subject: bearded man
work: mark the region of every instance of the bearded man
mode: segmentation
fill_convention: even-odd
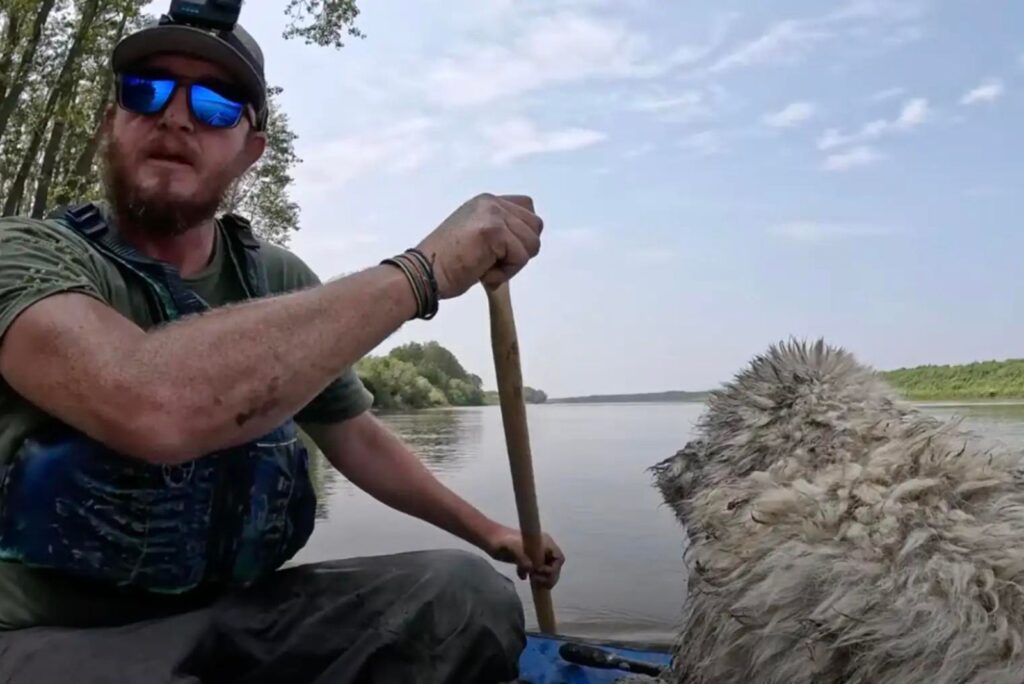
[[[542,223],[528,198],[480,195],[462,205],[416,247],[360,272],[323,285],[296,255],[258,239],[240,216],[215,216],[226,189],[259,159],[266,145],[267,99],[262,51],[245,29],[210,31],[164,19],[125,38],[112,53],[118,99],[105,118],[103,167],[107,201],[76,205],[44,221],[15,217],[0,218],[0,630],[0,680],[7,682],[492,682],[513,680],[525,641],[522,608],[511,583],[478,554],[441,550],[281,568],[306,542],[313,528],[315,502],[299,425],[346,478],[389,506],[445,529],[546,587],[556,584],[565,557],[549,537],[544,567],[531,567],[518,531],[493,521],[436,480],[402,442],[368,411],[373,401],[351,369],[354,363],[410,319],[434,317],[439,301],[459,296],[479,282],[493,287],[516,275],[539,251]]]

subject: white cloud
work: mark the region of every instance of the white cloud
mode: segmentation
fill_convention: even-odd
[[[857,19],[883,19],[891,21],[910,21],[920,17],[924,9],[924,3],[916,1],[904,2],[894,2],[890,0],[853,0],[837,10],[828,16],[829,20],[837,21]]]
[[[707,111],[705,95],[698,91],[686,91],[676,95],[644,97],[637,100],[632,104],[631,108],[638,111],[651,112],[660,112],[668,110],[695,110],[703,113]]]
[[[793,241],[813,243],[842,238],[851,238],[877,236],[885,235],[891,233],[890,229],[879,226],[800,220],[771,227],[769,231],[773,234]]]
[[[893,127],[899,130],[903,130],[917,126],[924,122],[928,118],[929,109],[927,100],[923,98],[917,98],[906,103],[901,111],[899,116]]]
[[[606,135],[599,131],[582,128],[566,128],[548,131],[540,131],[532,121],[524,118],[515,118],[482,127],[481,131],[489,146],[491,161],[496,164],[505,164],[514,160],[538,154],[576,150],[591,146],[606,139]]]
[[[979,103],[983,103],[992,102],[1000,98],[1005,92],[1005,87],[1003,83],[1000,79],[990,78],[984,81],[976,87],[964,94],[960,101],[961,105],[971,105]]]
[[[646,84],[628,105],[630,109],[648,114],[663,122],[681,124],[710,119],[730,109],[735,109],[736,101],[725,88],[717,84],[709,83],[704,86],[687,89],[672,88],[659,84]]]
[[[827,39],[831,33],[815,27],[809,21],[795,20],[785,20],[774,25],[759,37],[740,46],[716,61],[707,69],[711,73],[719,73],[758,64],[773,63],[792,63],[797,61],[817,43]]]
[[[930,112],[928,101],[923,98],[916,98],[906,102],[895,119],[891,120],[879,119],[864,124],[859,131],[849,134],[845,134],[835,128],[827,129],[818,140],[817,145],[819,149],[824,151],[847,145],[859,144],[876,139],[889,134],[908,131],[921,125],[927,120]]]
[[[872,102],[882,102],[899,97],[905,94],[906,90],[902,87],[893,87],[881,90],[874,93],[867,99]]]
[[[671,69],[700,60],[717,43],[732,15],[727,15],[712,27],[712,38],[706,46],[680,46],[668,55],[657,55],[644,34],[631,28],[621,21],[578,9],[556,8],[554,12],[545,14],[521,13],[508,19],[504,33],[508,39],[459,45],[450,54],[428,65],[419,83],[424,95],[435,104],[446,107],[481,106],[552,86],[606,79],[648,79],[661,76]]]
[[[924,32],[915,22],[923,12],[922,4],[914,0],[907,2],[883,2],[876,0],[854,0],[829,13],[812,17],[790,18],[775,23],[759,36],[738,46],[719,58],[706,69],[710,74],[721,73],[740,68],[769,64],[793,64],[799,62],[819,45],[834,39],[840,39],[847,43],[858,42],[873,47],[894,47],[920,38]]]
[[[884,158],[882,154],[873,148],[868,146],[858,146],[841,153],[838,153],[827,156],[823,163],[822,168],[827,171],[843,171],[851,169],[870,165]]]
[[[712,130],[706,130],[688,136],[684,138],[678,143],[680,147],[701,156],[713,156],[719,154],[724,151],[724,144],[719,132]]]
[[[449,106],[469,106],[486,104],[503,98],[515,96],[553,84],[581,81],[600,76],[627,77],[641,69],[645,45],[644,38],[621,24],[573,12],[562,12],[532,20],[509,46],[491,45],[464,46],[457,54],[438,60],[425,74],[424,85],[428,96],[438,104]]]
[[[789,128],[796,127],[814,117],[817,111],[816,105],[811,102],[799,101],[791,103],[779,111],[766,115],[763,119],[765,124],[771,127],[782,128]]]
[[[413,117],[373,132],[336,139],[302,152],[304,162],[296,169],[296,182],[298,187],[309,186],[316,189],[336,189],[361,176],[381,171],[397,173],[409,171],[419,168],[432,158],[438,148],[427,135],[437,126],[432,120],[424,117]]]

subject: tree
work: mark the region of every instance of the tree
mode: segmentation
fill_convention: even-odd
[[[426,408],[448,404],[444,394],[418,373],[414,365],[389,356],[381,357],[368,356],[360,360],[355,367],[366,388],[375,396],[375,406],[386,409]]]
[[[366,387],[375,397],[374,407],[384,409],[426,408],[447,405],[456,406],[481,406],[492,402],[482,388],[481,378],[468,372],[451,352],[436,342],[410,343],[395,348],[386,356],[367,356],[356,365],[357,373]],[[543,403],[548,399],[544,392],[527,387],[524,391],[524,399],[530,403]]]
[[[44,27],[55,4],[55,0],[42,0],[37,3],[22,1],[13,3],[7,13],[8,33],[12,33],[11,28],[16,27],[23,23],[30,12],[33,16],[32,28],[21,47],[18,65],[11,79],[4,82],[4,96],[0,104],[0,139],[4,136],[9,121],[17,106],[22,93],[29,80],[29,74],[35,63],[35,57],[41,41]],[[9,64],[14,52],[14,42],[6,47],[4,60]],[[14,28],[13,35],[18,38],[18,30]]]
[[[355,0],[290,0],[284,12],[291,19],[283,35],[287,38],[301,37],[309,44],[339,48],[344,47],[343,38],[345,34],[354,37],[364,37],[364,34],[353,24],[359,13]]]
[[[270,116],[267,128],[267,148],[261,160],[235,184],[225,199],[223,211],[236,212],[249,218],[256,232],[266,239],[281,245],[287,244],[290,232],[298,228],[299,220],[299,209],[297,204],[290,199],[289,188],[292,182],[291,170],[301,161],[294,151],[294,141],[297,137],[290,128],[287,115],[281,111],[276,99],[283,89],[276,87],[268,90]]]
[[[418,371],[436,387],[444,389],[448,396],[450,403],[457,405],[483,405],[482,381],[478,376],[468,373],[453,354],[437,342],[429,342],[425,344],[411,343],[397,347],[391,351],[390,356],[414,364]],[[453,386],[452,381],[457,381]]]
[[[532,404],[541,404],[547,402],[547,394],[543,391],[526,386],[524,389],[524,402]]]

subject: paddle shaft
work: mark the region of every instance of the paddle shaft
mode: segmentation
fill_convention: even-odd
[[[509,289],[506,283],[494,289],[487,289],[490,313],[491,337],[501,408],[517,509],[525,551],[536,568],[544,564],[544,552],[529,440],[519,348]],[[556,629],[554,611],[550,591],[530,582],[539,627],[542,633],[554,634]]]

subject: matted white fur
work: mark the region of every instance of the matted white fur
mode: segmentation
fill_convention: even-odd
[[[690,543],[685,556],[691,577],[670,681],[698,684],[725,682],[801,684],[815,682],[890,684],[1021,684],[1024,680],[1024,477],[1021,454],[986,444],[954,422],[942,423],[901,402],[877,375],[843,350],[816,343],[775,345],[711,397],[695,438],[681,452],[654,467],[657,486],[686,529]]]

